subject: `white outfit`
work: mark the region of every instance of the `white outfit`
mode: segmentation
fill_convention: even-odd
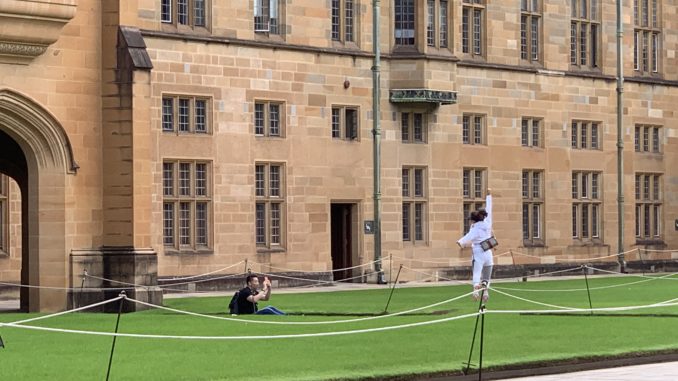
[[[481,248],[480,243],[492,236],[492,196],[487,194],[485,209],[487,213],[487,217],[482,221],[477,222],[472,225],[468,233],[463,237],[457,241],[462,247],[466,246],[470,244],[472,249],[473,257],[473,282],[474,286],[480,284],[481,280],[486,281],[489,286],[493,263],[493,255],[491,249],[486,251]]]

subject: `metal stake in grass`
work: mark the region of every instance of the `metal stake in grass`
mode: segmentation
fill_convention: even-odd
[[[387,310],[390,303],[391,298],[394,292],[395,287],[398,281],[399,276],[403,267],[403,266],[401,263],[395,280],[391,288],[391,291],[388,300],[383,312],[384,314],[387,313]]]
[[[83,277],[82,279],[80,293],[77,294],[76,304],[75,308],[79,308],[80,306],[80,302],[81,296],[83,292],[84,286],[85,281],[88,275],[87,271],[85,268],[83,271]]]
[[[1,336],[0,337],[0,348],[5,348],[5,346]]]
[[[591,309],[590,314],[593,315],[591,298],[589,286],[587,274],[587,270],[588,268],[586,265],[582,265],[582,269],[584,274],[586,285],[587,290],[588,298],[590,309]]]
[[[485,306],[481,305],[480,313],[481,319],[481,323],[480,346],[479,363],[478,376],[478,381],[482,381],[482,368],[483,354],[484,332],[485,310]],[[482,294],[481,296],[481,301],[482,299]]]
[[[465,370],[463,371],[464,375],[467,375],[469,370],[471,366],[471,359],[474,347],[475,340],[478,327],[478,323],[483,310],[484,310],[483,302],[483,298],[485,291],[484,287],[481,292],[479,304],[478,309],[479,313],[476,318],[473,335],[470,350],[468,359]],[[482,337],[482,331],[481,334]]]
[[[119,323],[123,305],[124,300],[126,299],[126,295],[125,291],[120,291],[122,292],[118,295],[122,297],[120,300],[118,313],[116,322],[115,331],[116,334],[118,333]],[[115,335],[113,337],[111,351],[109,359],[108,368],[106,377],[106,381],[110,380],[109,379],[110,373],[116,341],[117,336]]]

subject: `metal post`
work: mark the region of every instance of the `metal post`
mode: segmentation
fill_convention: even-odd
[[[400,274],[403,267],[403,265],[401,264],[394,283],[393,284],[388,300],[383,312],[386,313],[392,296]]]
[[[122,291],[119,296],[121,296],[120,302],[119,305],[119,309],[116,322],[115,331],[116,335],[118,333],[119,323],[123,305],[123,303],[126,298],[126,296],[125,291]],[[110,380],[109,379],[113,356],[116,343],[117,336],[113,336],[111,351],[109,359],[108,368],[106,377],[106,381]]]
[[[584,273],[587,291],[589,304],[591,310],[590,313],[592,316],[593,314],[592,308],[593,309],[592,305],[590,292],[588,279],[587,274],[588,267],[586,266],[582,266],[583,273]]]
[[[76,305],[73,307],[78,308],[80,307],[80,302],[82,293],[84,288],[84,284],[87,276],[88,276],[87,270],[85,269],[84,268],[83,275],[83,280],[82,278],[80,293],[78,294],[77,301]]]
[[[374,246],[375,270],[378,284],[385,284],[381,261],[381,193],[380,174],[381,170],[380,161],[380,142],[381,138],[380,123],[380,35],[380,0],[373,0],[373,20],[372,24],[373,34],[373,41],[374,61],[372,69],[373,75],[373,148],[374,218]]]
[[[623,174],[623,152],[624,148],[623,137],[623,91],[624,83],[622,50],[623,44],[622,5],[622,0],[616,0],[616,18],[617,34],[616,38],[617,52],[617,147],[617,154],[618,188],[617,192],[618,196],[618,260],[620,267],[620,272],[625,272],[624,239],[624,211]]]
[[[463,372],[464,375],[467,375],[471,365],[471,359],[473,351],[476,335],[478,327],[478,323],[480,319],[480,316],[484,308],[483,304],[483,300],[482,300],[484,295],[485,289],[482,289],[480,297],[480,300],[478,308],[479,313],[476,318],[472,340],[471,346],[467,363],[466,364],[466,368]]]
[[[478,376],[478,381],[482,381],[482,368],[483,354],[484,332],[485,309],[485,308],[484,304],[481,308],[480,312],[481,316],[481,324],[480,345],[479,365]]]

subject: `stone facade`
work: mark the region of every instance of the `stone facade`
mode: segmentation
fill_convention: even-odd
[[[188,18],[179,22],[176,0],[42,1],[42,5],[76,10],[44,52],[21,62],[0,63],[0,91],[22,94],[54,118],[68,139],[78,171],[66,164],[48,167],[57,178],[58,197],[43,207],[58,209],[49,224],[41,214],[36,256],[23,261],[43,263],[42,250],[56,251],[47,257],[61,268],[55,275],[36,268],[32,279],[20,275],[21,243],[13,238],[8,255],[0,258],[0,280],[79,287],[83,253],[98,253],[101,258],[121,250],[144,259],[157,253],[157,277],[200,275],[247,260],[252,271],[273,273],[291,270],[309,273],[366,264],[374,258],[374,236],[363,232],[362,221],[373,220],[372,1],[354,0],[354,41],[332,40],[331,1],[279,0],[278,34],[255,32],[255,0],[205,1],[204,27],[194,12],[198,2],[190,0]],[[480,194],[489,186],[495,194],[494,230],[501,244],[497,264],[539,265],[607,256],[618,251],[615,2],[603,0],[589,24],[597,25],[597,67],[570,63],[570,2],[542,0],[529,16],[539,18],[537,60],[521,60],[521,9],[515,0],[481,1],[480,54],[464,53],[464,2],[448,0],[449,47],[427,44],[427,2],[415,0],[413,45],[404,46],[396,40],[394,1],[381,1],[381,237],[385,271],[402,264],[426,273],[464,266],[470,254],[454,245],[463,232],[465,195],[465,170],[481,174]],[[633,70],[634,10],[625,3],[624,32],[624,248],[669,250],[678,247],[674,226],[678,211],[676,170],[672,167],[677,151],[678,57],[678,2],[661,1],[658,73]],[[639,174],[642,188],[645,176],[658,176],[659,197],[647,204],[653,218],[647,236],[636,237],[635,181]],[[523,207],[535,205],[523,200],[523,173],[539,173],[539,230],[523,240]],[[390,89],[425,89],[456,93],[455,104],[389,102]],[[573,238],[573,204],[593,205],[586,196],[573,202],[572,173],[595,194],[596,229],[575,218],[579,237]],[[403,142],[402,114],[423,116],[422,142]],[[422,198],[403,196],[403,171],[423,170]],[[332,134],[333,116],[357,115],[357,131],[350,137]],[[422,218],[410,218],[412,239],[404,240],[403,205],[422,205]],[[538,121],[539,134],[537,146],[524,146],[523,121]],[[597,131],[585,130],[589,146],[572,148],[572,123]],[[672,252],[633,251],[626,259],[676,259]],[[472,133],[476,116],[480,122],[480,144],[464,144],[465,119]],[[278,197],[258,197],[259,179],[265,195],[271,190],[271,172],[279,169]],[[646,128],[652,145],[654,128],[658,128],[659,152],[643,152],[643,135]],[[30,180],[40,172],[36,149],[26,149]],[[24,138],[0,119],[0,128],[24,147]],[[636,127],[640,128],[641,152],[634,152]],[[151,284],[156,278],[142,279],[135,275],[118,277]],[[344,275],[370,274],[374,268],[367,266]],[[422,279],[423,274],[403,272],[404,279]],[[269,134],[270,120],[279,118],[276,132]],[[337,216],[340,212],[348,215],[345,229]],[[264,133],[255,134],[260,114]],[[182,167],[190,182],[181,184]],[[441,1],[436,0],[433,9],[440,13]],[[266,217],[256,215],[259,202]],[[66,306],[43,304],[39,308]]]

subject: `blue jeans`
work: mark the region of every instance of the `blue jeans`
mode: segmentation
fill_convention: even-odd
[[[254,314],[271,315],[285,315],[285,313],[272,306],[268,306],[258,311]]]

